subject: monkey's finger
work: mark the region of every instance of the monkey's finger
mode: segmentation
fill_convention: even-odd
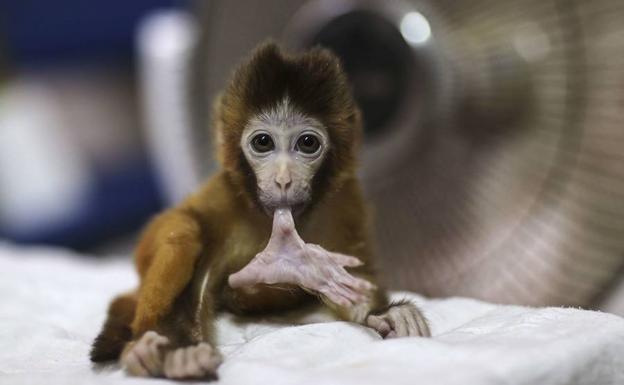
[[[418,326],[419,331],[419,335],[423,337],[430,337],[431,335],[430,328],[429,330],[428,324],[425,318],[419,310],[414,306],[413,306],[409,308]]]
[[[349,306],[351,306],[358,303],[362,303],[368,300],[367,296],[356,291],[351,288],[347,285],[340,283],[339,280],[334,280],[333,285],[334,289],[337,294],[345,298],[349,301]]]
[[[344,284],[348,286],[352,289],[359,293],[365,294],[372,291],[378,289],[375,285],[368,281],[364,279],[352,276],[353,275],[347,275],[340,281]]]
[[[308,248],[309,249],[318,254],[322,254],[341,266],[352,267],[356,267],[361,266],[364,264],[361,260],[356,257],[340,253],[334,252],[330,252],[326,250],[320,246],[315,244],[307,244]]]
[[[211,362],[212,348],[209,344],[205,343],[201,343],[197,345],[197,349],[195,350],[195,354],[197,362],[204,368],[208,368]]]
[[[419,317],[417,320],[419,327],[419,335],[423,337],[431,337],[431,332],[428,325],[426,320],[422,317]]]
[[[164,347],[169,344],[169,339],[152,331],[149,331],[144,335],[146,351],[144,355],[142,355],[143,361],[152,375],[157,376],[162,374],[163,359],[164,353]]]
[[[197,359],[196,355],[197,347],[187,347],[184,351],[183,357],[184,361],[184,365],[183,376],[186,377],[198,377],[204,375],[204,369],[200,365]]]
[[[344,254],[338,253],[332,253],[334,252],[330,253],[330,254],[335,261],[339,264],[343,266],[350,267],[358,267],[364,265],[364,262],[359,259],[359,258],[352,256]]]
[[[261,277],[257,269],[252,268],[248,265],[239,271],[230,275],[228,278],[228,283],[231,288],[238,288],[252,285],[257,284],[262,282]]]
[[[163,373],[165,377],[170,378],[173,376],[174,364],[173,360],[175,352],[175,350],[170,350],[172,351],[167,352],[164,359],[163,369]]]
[[[409,336],[413,336],[415,337],[420,335],[420,329],[417,320],[408,308],[404,308],[406,309],[403,309],[403,314],[405,321],[407,325],[407,335]]]
[[[161,374],[162,364],[160,357],[160,353],[156,345],[148,344],[141,348],[144,349],[139,352],[139,357],[143,365],[149,372],[153,376],[157,376]]]
[[[284,233],[293,231],[295,227],[294,225],[294,221],[291,210],[290,208],[279,208],[274,211],[273,225],[272,228],[272,234]],[[270,238],[273,239],[273,237]]]
[[[388,313],[390,313],[388,318],[392,325],[393,329],[396,333],[398,337],[404,337],[408,335],[407,326],[406,322],[403,315],[399,310],[395,308],[391,308]]]
[[[391,329],[391,331],[387,334],[386,338],[394,338],[398,336],[397,330],[398,324],[397,326],[396,318],[395,320],[389,312],[393,309],[391,308],[383,317],[389,325]]]
[[[184,375],[184,349],[179,349],[174,350],[172,357],[172,363],[171,370],[167,377],[174,378],[182,378]]]
[[[374,328],[382,337],[386,337],[391,330],[392,330],[390,326],[386,320],[379,316],[373,315],[369,315],[366,320],[368,326]]]
[[[158,347],[163,347],[169,344],[169,338],[155,333],[157,335],[155,335],[153,344]]]
[[[396,323],[397,327],[395,330],[397,331],[397,335],[401,337],[405,337],[409,336],[408,324],[407,323],[406,319],[403,314],[399,314],[398,316],[397,314],[397,319]]]
[[[165,358],[164,370],[164,375],[168,378],[175,378],[177,374],[177,370],[176,359],[178,351],[177,349],[169,352],[167,354]]]
[[[214,375],[218,366],[222,363],[222,356],[209,344],[204,342],[199,344],[196,350],[196,357],[201,367],[205,369],[206,373]]]
[[[205,364],[205,352],[198,344],[193,350],[193,359],[197,365],[199,376],[204,377],[208,375],[213,372],[212,367]]]
[[[123,359],[123,365],[127,373],[132,376],[147,377],[149,376],[149,372],[144,366],[139,357],[134,351],[130,351]]]

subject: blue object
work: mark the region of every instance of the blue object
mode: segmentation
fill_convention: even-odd
[[[18,69],[31,68],[38,69],[47,67],[97,65],[125,66],[131,63],[134,56],[136,26],[144,16],[156,9],[185,7],[190,4],[188,0],[0,0],[0,42],[8,48],[9,60],[12,66]],[[41,227],[32,231],[17,233],[0,228],[0,238],[6,238],[19,243],[53,244],[80,249],[85,249],[137,229],[154,213],[163,207],[152,166],[146,158],[137,158],[126,162],[115,169],[93,170],[93,184],[83,211],[51,226]]]
[[[82,61],[128,61],[132,59],[135,27],[140,19],[149,11],[159,8],[169,8],[189,5],[189,1],[180,0],[0,0],[0,37],[5,40],[13,63],[18,66],[35,66]]]
[[[78,249],[86,249],[113,238],[127,234],[138,229],[146,222],[147,218],[162,208],[162,200],[158,191],[157,182],[151,166],[145,159],[137,159],[124,165],[123,169],[109,170],[99,170],[94,173],[96,182],[93,186],[84,210],[60,224],[25,233],[12,233],[0,230],[0,238],[6,238],[18,243],[29,244],[53,244]]]

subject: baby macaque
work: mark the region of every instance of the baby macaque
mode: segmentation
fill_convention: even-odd
[[[284,54],[273,42],[261,46],[235,72],[231,81],[217,101],[214,115],[218,156],[222,168],[197,191],[180,204],[163,212],[148,224],[136,248],[135,261],[140,280],[139,289],[119,296],[110,305],[106,322],[91,351],[91,359],[96,362],[119,359],[129,375],[182,379],[215,377],[222,358],[215,345],[214,320],[216,314],[225,311],[241,315],[279,314],[317,301],[334,312],[337,317],[375,329],[383,338],[430,335],[426,321],[415,305],[408,301],[390,303],[376,276],[368,213],[356,175],[357,153],[361,132],[360,113],[353,99],[347,79],[337,58],[327,50],[317,48],[298,55]]]

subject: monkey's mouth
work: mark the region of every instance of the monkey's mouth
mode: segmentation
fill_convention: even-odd
[[[282,208],[289,208],[293,216],[297,216],[304,212],[307,205],[307,202],[299,202],[279,201],[271,202],[263,203],[262,206],[265,212],[268,216],[273,217],[275,210]]]
[[[274,212],[279,208],[289,208],[294,217],[304,212],[308,205],[309,201],[309,197],[305,193],[290,192],[287,194],[272,193],[263,191],[260,189],[258,190],[257,201],[262,209],[268,216],[273,217]]]

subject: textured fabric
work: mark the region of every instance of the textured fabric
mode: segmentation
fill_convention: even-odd
[[[327,322],[298,326],[261,321],[239,323],[224,315],[218,322],[219,344],[226,359],[219,371],[220,383],[241,385],[264,383],[279,384],[508,384],[624,384],[624,319],[605,313],[563,308],[529,308],[514,306],[499,306],[462,298],[430,300],[406,293],[396,293],[395,297],[410,297],[418,301],[431,323],[433,339],[411,338],[382,340],[370,329],[343,322]],[[44,383],[53,384],[126,383],[151,385],[169,382],[127,378],[118,367],[93,368],[87,357],[89,345],[101,326],[107,305],[112,296],[135,285],[136,279],[128,261],[120,259],[107,261],[78,259],[66,252],[46,249],[17,249],[0,243],[0,384]]]

